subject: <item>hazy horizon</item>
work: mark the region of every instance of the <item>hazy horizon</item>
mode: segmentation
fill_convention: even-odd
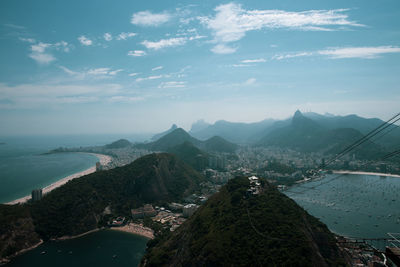
[[[290,118],[298,108],[303,112],[330,113],[341,116],[354,114],[364,117],[386,120],[398,112],[400,100],[400,20],[400,3],[394,0],[383,3],[372,1],[335,1],[329,3],[311,0],[299,2],[285,1],[203,1],[199,3],[192,1],[121,1],[117,4],[103,1],[77,1],[59,2],[49,1],[5,0],[0,3],[0,113],[1,135],[135,134],[142,133],[148,134],[161,132],[176,124],[188,131],[195,121],[202,119],[210,123],[220,120],[235,122],[255,122],[270,118],[277,119]]]

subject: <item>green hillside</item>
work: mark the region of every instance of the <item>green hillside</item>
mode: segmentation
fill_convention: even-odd
[[[205,178],[175,156],[170,154],[162,153],[148,155],[141,158],[128,165],[110,170],[97,172],[71,181],[45,195],[41,201],[20,206],[0,205],[0,240],[5,240],[0,247],[0,259],[29,246],[32,240],[48,239],[81,234],[105,224],[107,217],[102,213],[108,206],[114,214],[130,216],[130,209],[139,207],[146,203],[161,204],[169,202],[178,202],[199,189],[199,185]]]
[[[331,266],[346,265],[336,245],[335,239],[324,224],[306,212],[293,201],[265,182],[262,193],[248,196],[249,180],[243,177],[230,180],[227,185],[221,188],[220,192],[211,197],[194,215],[172,234],[158,241],[151,243],[145,256],[142,260],[142,266]]]

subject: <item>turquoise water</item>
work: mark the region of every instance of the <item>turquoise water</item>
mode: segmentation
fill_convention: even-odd
[[[42,188],[64,177],[89,168],[94,165],[98,161],[97,157],[88,154],[76,153],[66,153],[46,155],[41,154],[60,146],[65,147],[74,147],[96,145],[103,145],[109,142],[109,140],[116,140],[116,137],[103,136],[91,137],[87,136],[83,137],[75,136],[50,136],[48,137],[4,137],[0,138],[0,142],[5,143],[0,145],[0,203],[8,202],[13,200],[30,194],[33,189],[38,188]]]
[[[400,232],[400,178],[389,177],[383,178],[379,176],[363,175],[343,175],[341,176],[332,174],[319,181],[314,181],[295,186],[284,192],[288,196],[294,200],[311,214],[318,218],[328,226],[330,230],[338,234],[350,237],[379,238],[384,237],[388,237],[386,233],[391,232]]]
[[[110,230],[103,230],[75,239],[63,241],[51,241],[43,244],[37,248],[15,258],[8,264],[4,266],[8,267],[41,266],[54,266],[61,267],[82,266],[86,267],[91,266],[101,267],[118,266],[137,266],[144,253],[148,239],[142,237],[127,233]]]

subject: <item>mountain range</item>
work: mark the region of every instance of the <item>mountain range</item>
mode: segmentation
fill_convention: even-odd
[[[189,134],[182,128],[178,128],[162,136],[155,141],[149,143],[143,144],[135,144],[139,148],[145,148],[154,151],[167,151],[173,147],[184,143],[189,142],[198,148],[204,150],[208,152],[218,152],[233,153],[239,146],[228,141],[221,137],[215,136],[208,139],[204,141],[202,141],[193,137]]]

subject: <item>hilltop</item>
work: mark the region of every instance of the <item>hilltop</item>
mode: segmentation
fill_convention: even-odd
[[[110,170],[97,172],[71,181],[45,195],[42,200],[21,207],[5,205],[0,205],[0,238],[2,246],[0,246],[0,259],[30,246],[34,241],[77,235],[97,228],[105,224],[107,219],[103,212],[107,206],[113,214],[124,214],[128,217],[131,208],[137,208],[146,203],[162,204],[170,202],[178,202],[199,189],[199,184],[204,181],[204,177],[175,156],[166,153],[148,155],[141,158],[128,165]]]
[[[345,265],[343,258],[336,244],[334,236],[323,223],[310,215],[294,202],[266,182],[262,181],[263,191],[257,195],[249,195],[247,190],[250,186],[248,178],[240,177],[229,181],[221,190],[210,198],[193,216],[174,232],[160,240],[150,243],[146,254],[142,260],[142,266],[242,266],[257,265],[264,266],[268,265],[283,266],[330,266]]]

